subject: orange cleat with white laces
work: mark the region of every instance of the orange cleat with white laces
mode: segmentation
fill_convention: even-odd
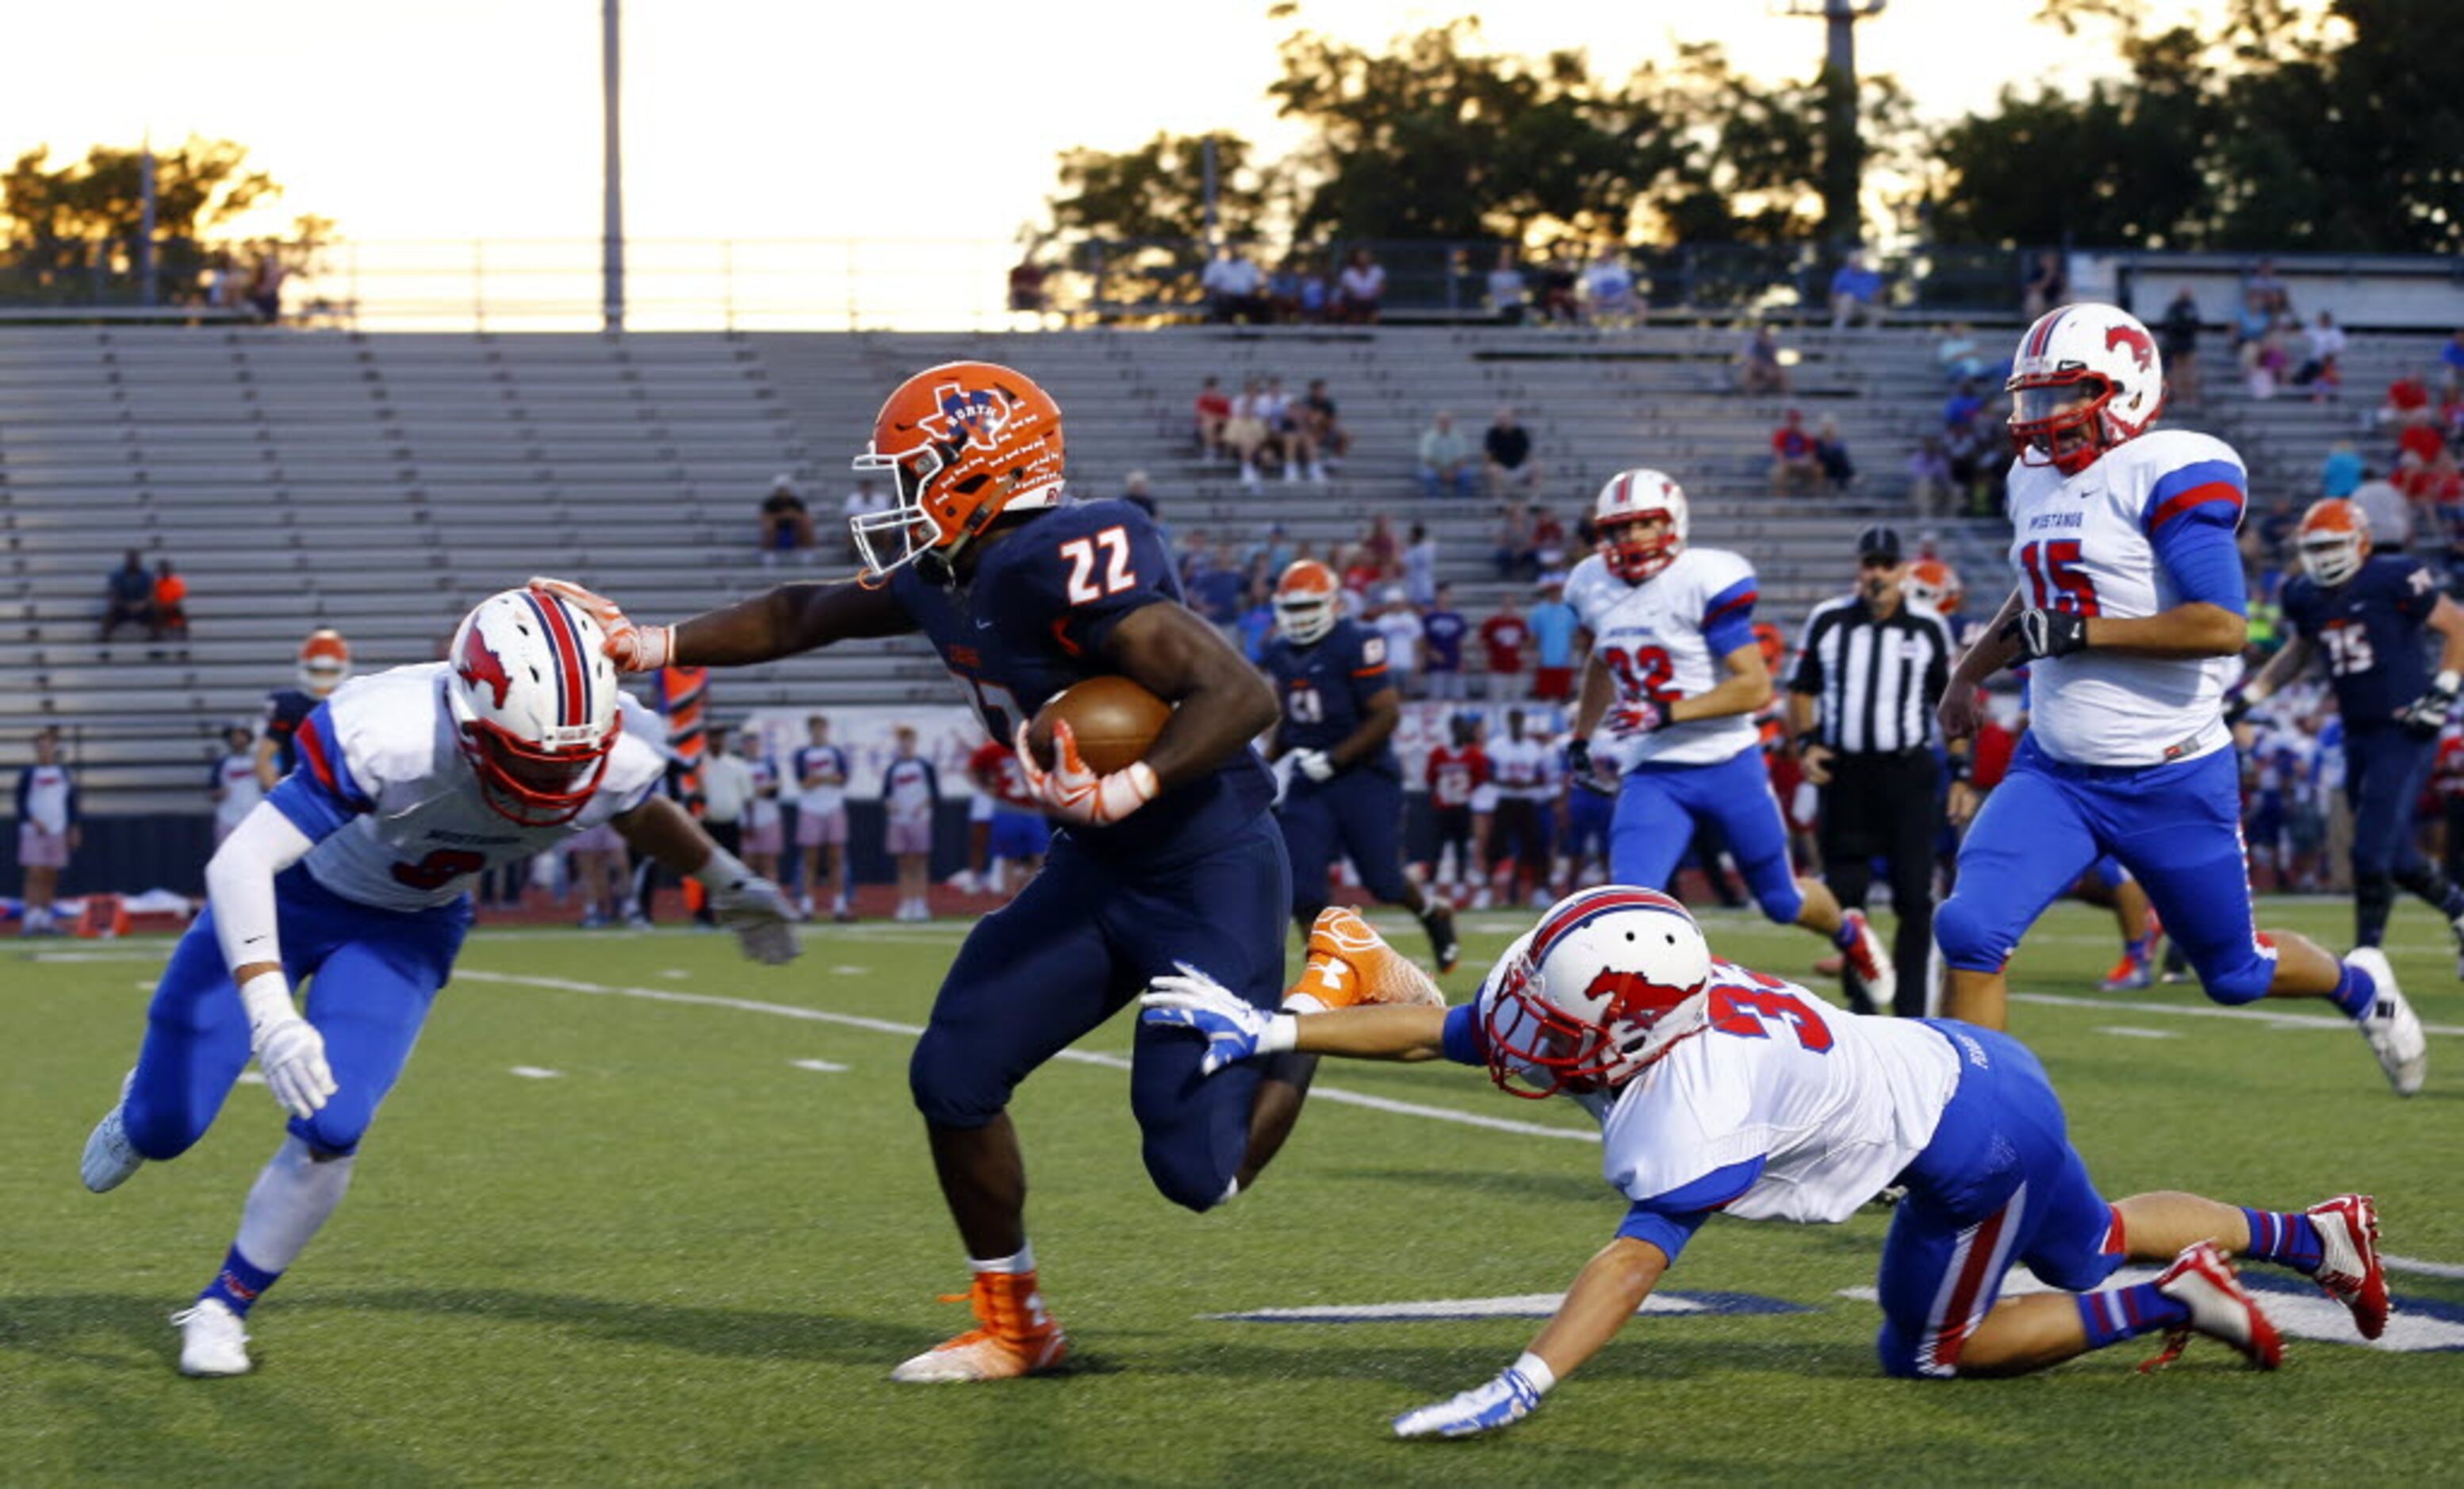
[[[1287,992],[1285,1008],[1300,1014],[1381,1002],[1442,1008],[1445,996],[1420,967],[1396,951],[1355,911],[1346,907],[1330,907],[1318,914],[1309,933],[1304,975]]]
[[[1019,1273],[984,1272],[976,1274],[969,1295],[945,1295],[944,1301],[969,1300],[979,1326],[902,1363],[892,1371],[891,1380],[903,1383],[976,1382],[1012,1378],[1043,1372],[1059,1366],[1068,1354],[1066,1335],[1043,1304],[1034,1271]]]

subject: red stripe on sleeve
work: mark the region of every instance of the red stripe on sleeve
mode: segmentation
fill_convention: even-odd
[[[2239,507],[2243,499],[2241,491],[2228,482],[2216,481],[2190,488],[2172,496],[2158,507],[2149,519],[2147,531],[2151,533],[2190,508],[2215,501],[2226,501]]]
[[[313,714],[309,719],[302,720],[297,731],[296,741],[301,756],[308,761],[315,776],[327,790],[337,796],[341,795],[340,785],[327,754],[328,747],[319,731],[314,726]]]

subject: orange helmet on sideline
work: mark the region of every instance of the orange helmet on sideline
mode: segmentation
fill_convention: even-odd
[[[1940,559],[1921,558],[1912,563],[1902,584],[1903,594],[1946,615],[1958,609],[1964,598],[1961,580],[1953,568]]]

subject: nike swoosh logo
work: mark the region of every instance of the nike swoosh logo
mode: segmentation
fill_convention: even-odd
[[[975,623],[976,628],[979,630],[991,628],[991,623],[986,620],[978,619]]]

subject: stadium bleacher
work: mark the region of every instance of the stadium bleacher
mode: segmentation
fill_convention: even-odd
[[[646,616],[679,616],[760,590],[782,576],[756,561],[753,511],[774,472],[793,473],[833,544],[847,454],[860,447],[882,391],[916,366],[962,357],[1005,361],[1034,372],[1068,410],[1073,486],[1105,495],[1134,467],[1150,471],[1168,525],[1243,539],[1277,522],[1327,551],[1378,512],[1429,523],[1466,609],[1485,610],[1495,596],[1487,503],[1423,500],[1410,478],[1418,434],[1441,407],[1475,437],[1500,405],[1517,406],[1549,468],[1547,502],[1570,520],[1610,472],[1641,462],[1670,470],[1695,497],[1695,541],[1745,551],[1764,574],[1763,613],[1789,625],[1842,581],[1855,528],[1880,517],[1937,529],[1946,557],[1981,574],[2003,541],[1993,523],[1914,523],[1903,502],[1905,453],[1935,424],[1944,391],[1929,330],[1794,332],[1795,387],[1787,398],[1744,398],[1732,389],[1733,328],[1657,326],[1606,332],[1471,327],[1209,329],[1029,334],[370,335],[249,328],[67,327],[0,331],[0,749],[53,720],[71,726],[90,810],[112,815],[199,811],[198,773],[225,722],[253,716],[311,626],[341,626],[365,668],[432,658],[469,603],[535,571],[563,574],[602,587]],[[1227,469],[1200,462],[1189,434],[1189,402],[1206,375],[1328,379],[1354,443],[1337,478],[1243,490]],[[2358,434],[2388,378],[2435,361],[2432,337],[2356,336],[2341,404],[2249,401],[2215,345],[2198,422],[2235,441],[2252,459],[2258,491],[2306,493],[2332,440]],[[940,669],[921,644],[892,641],[752,668],[729,678],[730,708],[950,700]],[[191,585],[186,654],[152,657],[142,638],[96,644],[102,577],[130,547],[176,561]],[[1769,496],[1768,433],[1789,405],[1837,418],[1864,472],[1853,496]]]

